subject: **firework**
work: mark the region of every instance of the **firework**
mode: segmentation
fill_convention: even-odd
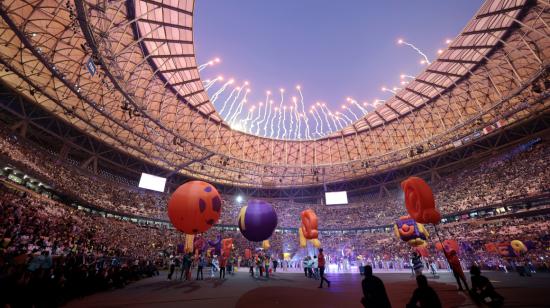
[[[397,43],[400,45],[405,45],[410,47],[414,50],[421,56],[422,56],[424,60],[423,61],[429,65],[431,63],[428,58],[427,55],[414,45],[410,43],[405,41],[402,39],[398,39]],[[421,62],[422,64],[422,61]]]

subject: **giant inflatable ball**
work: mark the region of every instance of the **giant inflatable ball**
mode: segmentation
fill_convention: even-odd
[[[211,185],[202,181],[190,181],[178,187],[171,197],[168,203],[168,215],[171,222],[177,230],[190,235],[204,232],[211,228],[219,219],[221,212],[222,204],[220,196],[217,190]]]
[[[238,220],[238,225],[240,230],[244,237],[250,241],[258,242],[266,240],[271,236],[277,225],[277,216],[272,206],[268,203],[262,200],[250,200],[247,205],[241,208]]]

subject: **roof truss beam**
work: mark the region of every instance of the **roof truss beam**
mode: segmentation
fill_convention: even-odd
[[[195,66],[192,66],[188,67],[184,67],[171,69],[165,70],[160,70],[159,73],[169,73],[180,72],[190,70],[197,69],[197,67]]]
[[[170,84],[173,86],[175,86],[184,85],[189,83],[196,82],[202,80],[199,78],[194,78],[196,79],[191,79],[175,83]]]
[[[150,58],[188,58],[192,58],[196,56],[193,54],[157,54],[155,55],[149,55]]]
[[[186,10],[182,9],[178,7],[172,6],[164,3],[151,0],[140,0],[142,1],[149,4],[155,5],[159,7],[175,11],[181,13],[191,16],[193,16],[193,13]]]
[[[523,5],[519,5],[521,6],[515,6],[503,9],[498,10],[491,12],[486,13],[477,15],[476,18],[477,19],[498,15],[514,11],[521,9],[525,6]]]
[[[440,71],[431,69],[427,69],[426,72],[437,74],[450,77],[455,77],[459,78],[463,77],[463,75],[455,74],[453,73]]]
[[[148,19],[139,19],[140,22],[146,22],[146,23],[158,25],[163,26],[180,29],[192,31],[193,28],[191,27],[177,24],[154,20]]]

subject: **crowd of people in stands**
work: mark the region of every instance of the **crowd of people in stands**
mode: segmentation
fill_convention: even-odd
[[[450,214],[470,209],[480,208],[516,199],[550,191],[550,146],[545,142],[527,147],[518,147],[484,162],[469,167],[442,177],[431,184],[438,207],[443,214]],[[140,189],[121,183],[116,183],[78,167],[76,162],[69,159],[64,159],[25,140],[7,132],[0,132],[1,153],[4,158],[20,165],[38,177],[46,181],[60,191],[97,207],[137,216],[167,220],[166,206],[169,195]],[[351,203],[345,206],[326,206],[318,204],[307,204],[286,200],[270,201],[278,214],[279,227],[296,228],[300,212],[311,207],[323,220],[322,229],[366,227],[391,224],[397,217],[406,214],[403,205],[403,193],[396,187],[384,195],[370,194],[352,198]],[[240,209],[243,205],[232,196],[222,196],[224,200],[223,209],[219,224],[234,225]]]
[[[0,214],[0,306],[7,304],[14,306],[56,306],[68,299],[115,287],[122,287],[131,281],[158,274],[158,268],[163,262],[160,252],[171,249],[177,242],[177,234],[168,230],[144,228],[128,222],[88,214],[30,192],[13,189],[2,185],[0,196],[1,209]]]

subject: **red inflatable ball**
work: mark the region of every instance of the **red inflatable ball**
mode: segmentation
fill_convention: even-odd
[[[313,210],[312,209],[308,209],[301,212],[301,219],[302,223],[301,227],[303,234],[305,238],[310,240],[319,238],[318,237],[318,220],[317,216]]]
[[[217,190],[211,185],[202,181],[190,181],[177,188],[170,198],[168,205],[168,215],[171,222],[176,229],[186,234],[192,234],[203,233],[212,227],[219,219],[221,212],[222,204],[220,196]]]
[[[432,190],[426,182],[420,178],[416,177],[410,177],[400,184],[405,194],[405,202],[406,208],[410,216],[417,222],[425,224],[431,223],[435,225],[439,223],[441,219],[441,215],[436,209]]]

